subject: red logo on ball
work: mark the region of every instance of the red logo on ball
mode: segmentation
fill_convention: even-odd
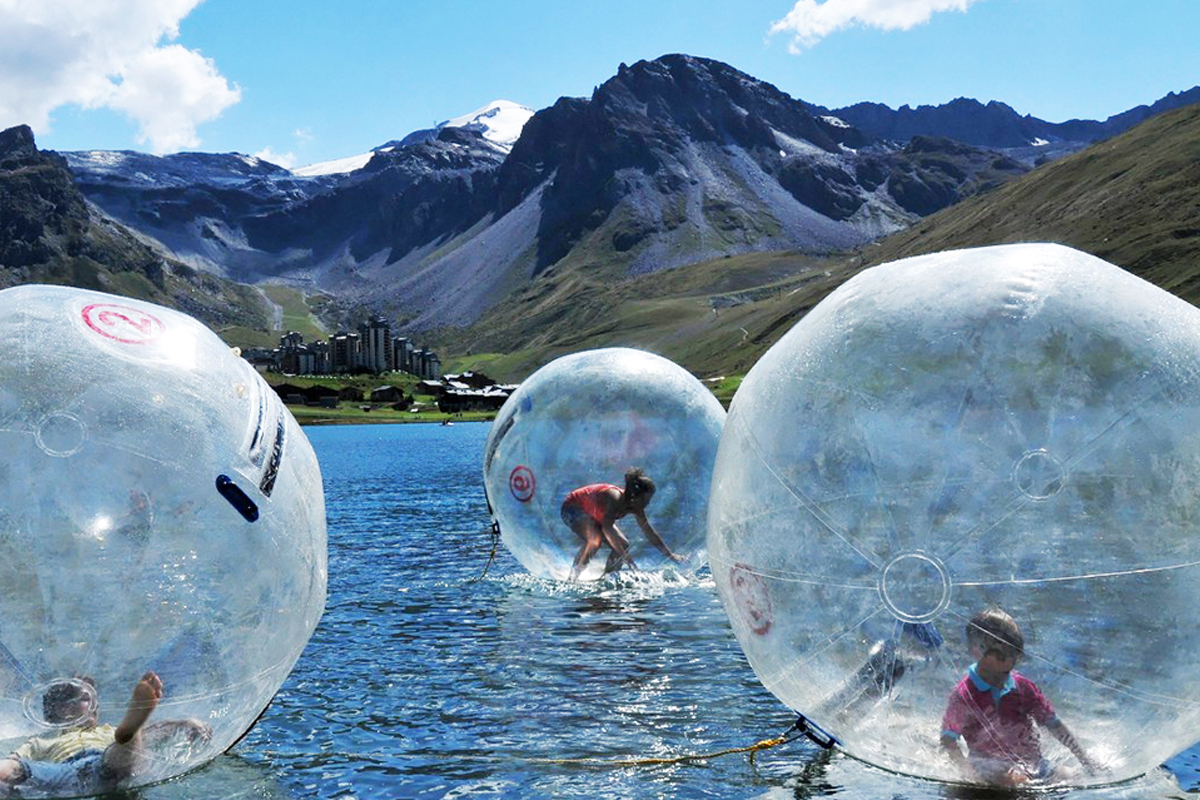
[[[534,494],[536,483],[532,470],[525,466],[519,465],[513,469],[510,475],[510,490],[515,499],[521,502],[528,502]]]
[[[157,340],[166,329],[165,324],[155,316],[132,307],[114,304],[91,304],[82,309],[82,318],[89,328],[102,336],[127,344],[146,344]]]
[[[770,629],[773,623],[773,607],[766,583],[763,578],[746,565],[736,564],[731,568],[729,577],[734,603],[747,627],[757,635],[765,635]]]

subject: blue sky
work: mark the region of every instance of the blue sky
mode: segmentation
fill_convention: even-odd
[[[1102,118],[1200,83],[1200,0],[606,0],[594,4],[561,0],[340,0],[0,0],[0,128],[30,123],[45,150],[132,149],[153,152],[195,150],[257,154],[291,167],[349,156],[504,98],[540,110],[562,96],[587,96],[625,64],[677,52],[719,59],[796,97],[832,108],[869,100],[893,106],[943,103],[961,96],[1000,101],[1049,121]]]

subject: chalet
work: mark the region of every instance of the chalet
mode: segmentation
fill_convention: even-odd
[[[448,374],[443,377],[446,382],[460,383],[471,389],[483,389],[496,384],[493,380],[481,372],[468,371],[458,374]]]
[[[404,397],[404,393],[400,388],[389,385],[385,385],[372,390],[370,394],[370,399],[372,403],[376,403],[387,404],[400,402]]]
[[[414,389],[414,394],[430,395],[434,397],[439,397],[445,393],[447,389],[447,385],[441,380],[432,380],[426,379],[419,382]]]
[[[306,388],[286,383],[282,383],[272,387],[285,404],[300,405],[307,405]]]
[[[440,411],[447,413],[457,413],[470,410],[481,410],[494,411],[499,409],[508,398],[509,392],[501,390],[494,386],[483,389],[447,389],[438,399],[438,407]]]
[[[330,387],[318,385],[314,385],[305,391],[307,405],[329,408],[336,408],[339,398],[339,394],[337,390]]]
[[[337,390],[327,387],[318,385],[309,387],[302,387],[286,383],[272,387],[285,404],[313,406],[335,407],[339,399]]]

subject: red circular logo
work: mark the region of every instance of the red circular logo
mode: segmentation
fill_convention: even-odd
[[[729,577],[734,603],[748,628],[757,635],[765,635],[771,628],[773,621],[773,608],[767,586],[762,577],[743,564],[736,564],[731,568]]]
[[[104,337],[128,344],[148,344],[158,339],[166,329],[165,324],[156,317],[146,312],[127,306],[112,304],[91,304],[82,309],[82,318],[89,328]]]
[[[520,502],[528,502],[534,494],[536,483],[532,470],[525,466],[519,465],[512,470],[509,481],[511,494]]]

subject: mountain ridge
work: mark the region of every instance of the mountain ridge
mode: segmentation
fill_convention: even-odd
[[[622,66],[587,98],[566,98],[529,116],[510,150],[497,149],[474,124],[442,127],[435,136],[417,135],[406,145],[378,149],[361,169],[305,186],[278,174],[247,185],[247,198],[229,186],[147,187],[93,170],[90,161],[67,154],[86,194],[115,217],[161,241],[184,262],[246,282],[272,280],[327,292],[392,315],[410,332],[471,323],[547,269],[585,270],[593,280],[611,281],[729,254],[792,248],[822,253],[854,246],[903,228],[925,213],[1023,173],[1028,167],[994,152],[928,138],[902,145],[887,143],[840,121],[813,115],[803,103],[759,79],[711,59],[675,54]]]
[[[399,140],[391,140],[374,148],[367,153],[314,164],[292,170],[293,174],[303,177],[316,177],[343,174],[367,167],[375,154],[409,146],[434,139],[446,128],[464,128],[480,133],[485,140],[505,152],[509,151],[519,136],[522,126],[535,111],[525,106],[506,100],[496,100],[475,111],[440,123],[432,128],[413,131]]]
[[[521,377],[551,359],[573,350],[620,345],[647,348],[683,364],[701,377],[744,373],[797,320],[845,281],[873,265],[933,252],[1008,243],[1039,241],[1063,243],[1107,260],[1200,307],[1200,126],[1200,103],[1153,117],[1118,136],[1032,171],[1020,178],[925,217],[910,228],[847,253],[821,257],[792,252],[761,253],[718,259],[659,274],[634,277],[604,292],[594,286],[570,286],[571,276],[544,275],[516,296],[508,306],[492,310],[472,328],[444,333],[443,350],[480,354],[471,360],[509,381]]]
[[[1114,136],[1155,115],[1200,101],[1200,85],[1182,92],[1171,92],[1149,105],[1141,105],[1109,117],[1102,121],[1073,119],[1060,123],[1049,122],[1029,115],[1021,115],[1005,103],[993,100],[985,104],[973,98],[960,97],[940,105],[901,106],[894,110],[884,104],[863,102],[832,110],[812,105],[814,112],[832,115],[881,138],[906,141],[915,136],[944,136],[969,144],[986,147],[1019,149],[1062,142],[1089,144]]]

